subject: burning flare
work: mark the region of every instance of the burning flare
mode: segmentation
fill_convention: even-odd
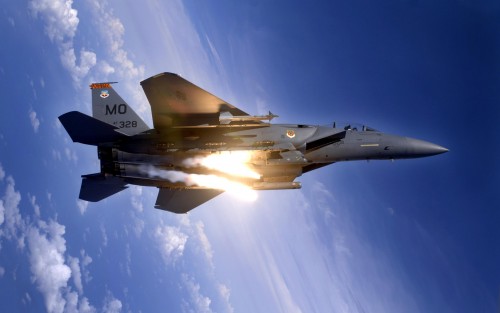
[[[159,169],[150,165],[148,166],[141,166],[138,170],[152,178],[159,178],[167,180],[171,182],[181,182],[188,186],[196,186],[214,189],[224,190],[229,193],[236,196],[239,199],[246,201],[255,201],[257,198],[257,192],[245,185],[237,182],[232,181],[226,178],[213,175],[191,174],[180,171],[174,171]]]
[[[187,158],[182,162],[183,166],[190,168],[191,167],[196,167],[200,166],[234,176],[247,178],[260,179],[261,175],[250,168],[248,164],[251,160],[252,154],[248,151],[226,151],[206,156],[199,156],[192,158]]]

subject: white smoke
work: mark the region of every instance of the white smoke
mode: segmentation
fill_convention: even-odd
[[[232,194],[237,195],[239,199],[250,201],[255,201],[257,198],[257,193],[249,187],[243,184],[229,180],[229,179],[215,175],[194,174],[173,170],[165,170],[157,168],[151,165],[142,165],[138,167],[140,173],[146,175],[151,178],[159,178],[174,183],[183,183],[189,187],[194,186],[212,189],[217,189],[226,191]]]
[[[148,175],[151,178],[160,178],[175,183],[180,182],[184,183],[189,186],[193,186],[193,183],[188,184],[189,180],[188,176],[191,175],[180,171],[169,171],[157,168],[151,165],[140,165],[139,168],[139,173]]]

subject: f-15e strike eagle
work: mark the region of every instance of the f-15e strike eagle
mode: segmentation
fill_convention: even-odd
[[[92,95],[92,117],[76,111],[61,115],[59,119],[74,142],[97,146],[101,169],[99,173],[83,175],[79,198],[93,202],[99,201],[127,188],[128,184],[159,187],[159,192],[155,207],[177,213],[186,213],[230,188],[244,188],[251,190],[300,189],[302,185],[294,180],[305,173],[336,162],[354,160],[398,159],[423,157],[448,152],[446,148],[421,140],[386,134],[369,127],[350,124],[322,126],[295,124],[270,124],[271,120],[277,116],[271,113],[261,116],[252,116],[175,74],[162,73],[144,80],[141,84],[151,106],[154,129],[150,129],[145,123],[126,103],[112,87],[112,82],[90,84]]]

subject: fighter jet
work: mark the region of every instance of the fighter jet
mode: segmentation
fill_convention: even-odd
[[[300,189],[302,184],[294,180],[303,174],[336,162],[356,160],[389,160],[425,157],[448,152],[446,148],[432,143],[407,137],[386,134],[368,126],[345,123],[335,123],[325,126],[297,124],[271,124],[271,120],[278,116],[271,113],[260,116],[250,115],[179,76],[172,73],[162,73],[143,80],[141,84],[151,107],[154,129],[150,128],[118,94],[112,87],[113,82],[95,83],[90,85],[92,96],[92,117],[76,111],[65,113],[59,119],[73,141],[97,147],[100,169],[99,173],[83,175],[79,198],[86,201],[97,202],[125,189],[130,185],[150,186],[159,187],[155,208],[177,213],[186,213],[225,191],[224,182],[255,190]],[[229,171],[234,157],[244,166],[244,171]],[[214,165],[209,162],[220,157],[223,164]]]

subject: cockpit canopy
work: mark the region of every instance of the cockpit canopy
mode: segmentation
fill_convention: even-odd
[[[366,125],[361,124],[357,123],[341,122],[333,122],[333,128],[338,128],[346,130],[359,131],[377,131],[377,130],[373,128]]]

